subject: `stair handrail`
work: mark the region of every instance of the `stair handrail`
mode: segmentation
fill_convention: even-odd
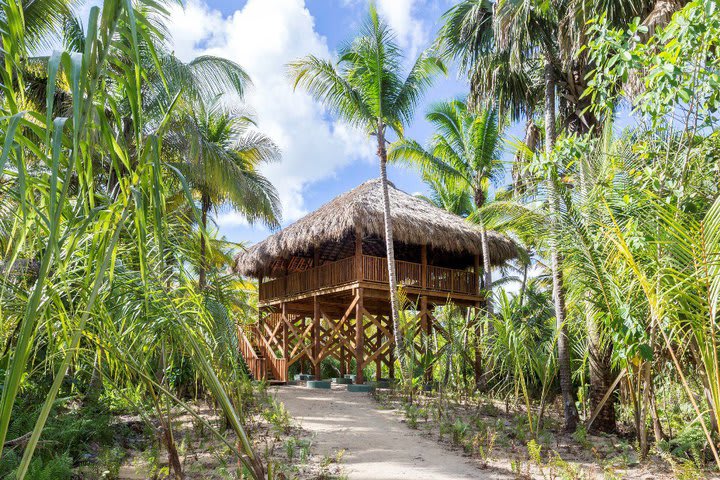
[[[281,381],[287,381],[286,374],[287,376],[287,359],[283,357],[278,357],[274,350],[266,338],[261,333],[257,326],[253,326],[254,332],[261,341],[260,349],[261,349],[265,357],[270,363],[273,370],[273,374]]]
[[[258,356],[252,344],[245,334],[242,327],[238,327],[239,338],[240,340],[239,344],[241,353],[251,372],[256,380],[260,380],[266,378],[266,364],[265,359]]]
[[[259,359],[259,358],[252,344],[245,334],[242,327],[238,327],[240,340],[240,347],[243,354],[255,359]]]

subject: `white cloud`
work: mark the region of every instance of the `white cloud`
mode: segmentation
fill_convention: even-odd
[[[217,224],[227,228],[232,227],[246,227],[250,225],[244,215],[239,212],[235,211],[221,211],[215,215],[215,221]]]
[[[168,22],[176,55],[186,61],[202,54],[211,54],[228,58],[240,64],[251,76],[254,86],[247,96],[247,101],[257,114],[259,126],[280,146],[283,156],[281,163],[269,165],[264,171],[278,189],[281,197],[284,221],[292,221],[307,213],[302,192],[308,184],[332,176],[339,168],[359,159],[370,160],[373,155],[370,139],[364,134],[339,123],[329,121],[322,108],[301,90],[294,92],[286,73],[286,63],[310,53],[326,59],[332,56],[325,39],[315,31],[314,19],[301,0],[249,0],[243,8],[226,17],[197,0],[189,0],[184,10],[175,7]],[[224,214],[217,218],[220,227],[240,225],[236,216]]]
[[[378,0],[377,4],[378,12],[388,23],[397,35],[400,46],[406,49],[406,58],[413,60],[428,41],[429,37],[428,29],[422,20],[413,15],[420,6],[418,0]]]
[[[436,9],[438,5],[426,6],[426,0],[376,0],[377,9],[381,18],[385,20],[396,35],[398,43],[405,51],[405,58],[412,62],[421,50],[427,45],[430,37],[429,27],[418,14],[424,9]],[[344,5],[354,7],[365,16],[368,0],[343,0]]]

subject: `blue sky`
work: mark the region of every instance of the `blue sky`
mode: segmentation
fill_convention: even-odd
[[[246,99],[257,115],[260,128],[268,133],[281,147],[284,159],[264,171],[280,190],[283,206],[284,226],[343,192],[380,174],[371,138],[336,121],[303,92],[293,92],[285,72],[285,64],[292,59],[311,53],[323,57],[333,57],[339,45],[353,37],[367,11],[367,0],[189,0],[182,11],[179,7],[172,12],[169,25],[177,55],[185,61],[202,54],[220,55],[236,61],[248,70],[256,85]],[[410,57],[414,57],[432,42],[440,25],[440,16],[455,2],[443,0],[377,0],[378,10],[396,32],[400,44]],[[432,132],[423,115],[430,103],[466,95],[468,86],[452,67],[448,77],[439,77],[418,109],[414,121],[406,130],[406,135],[424,144]],[[220,232],[229,240],[249,244],[260,240],[271,233],[263,227],[247,225],[240,216],[229,211],[221,211],[216,219]],[[407,169],[391,167],[388,176],[400,188],[411,193],[426,191],[416,172]],[[514,125],[506,130],[506,136],[511,142],[522,136],[521,125]],[[508,146],[505,156],[509,159],[512,155]]]

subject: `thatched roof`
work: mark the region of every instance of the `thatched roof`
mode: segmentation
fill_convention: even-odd
[[[381,184],[379,179],[372,179],[335,198],[318,209],[237,255],[235,261],[235,272],[242,275],[257,276],[259,272],[266,270],[277,258],[286,258],[308,251],[314,246],[330,241],[339,241],[359,227],[364,236],[374,235],[384,238],[384,222]],[[480,230],[462,218],[439,208],[426,201],[398,189],[390,182],[389,188],[394,241],[417,245],[425,244],[432,248],[460,254],[481,254]],[[491,264],[497,265],[517,256],[516,246],[509,238],[495,232],[489,232]]]

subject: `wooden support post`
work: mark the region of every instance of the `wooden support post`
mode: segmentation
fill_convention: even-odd
[[[288,289],[288,283],[289,265],[289,261],[285,264],[284,269],[283,284],[283,295],[287,295]]]
[[[312,288],[315,289],[319,288],[319,271],[317,267],[319,267],[320,260],[319,255],[319,251],[316,245],[313,248],[313,270],[314,268],[313,280],[314,284],[313,284]]]
[[[431,332],[430,318],[429,317],[427,303],[427,297],[424,295],[420,297],[421,311],[421,330],[424,336],[421,348],[421,354],[425,357]],[[426,368],[424,374],[425,383],[430,383],[432,380],[432,368]]]
[[[422,333],[427,333],[427,326],[428,328],[427,322],[428,318],[427,313],[427,297],[424,295],[420,295],[420,313],[421,329]]]
[[[284,301],[281,305],[282,321],[282,344],[283,358],[287,359],[289,355],[288,332],[288,327],[287,323],[289,320],[287,313],[286,303]]]
[[[421,287],[425,290],[427,287],[427,278],[428,274],[427,263],[427,247],[424,243],[421,247]]]
[[[376,381],[380,381],[381,377],[382,369],[382,359],[379,354],[375,361],[376,371]],[[378,328],[375,335],[375,345],[374,347],[376,351],[379,350],[382,344],[382,331]]]
[[[312,334],[313,342],[313,346],[312,350],[313,354],[314,374],[316,380],[321,380],[321,373],[319,357],[320,349],[320,307],[317,295],[313,297],[314,301],[314,310]]]
[[[263,290],[262,292],[263,280],[263,272],[258,273],[258,297],[259,301],[264,299]]]
[[[304,359],[310,360],[309,356],[305,353],[300,359],[300,373],[305,373],[304,364]],[[300,320],[300,327],[299,331],[304,333],[306,326],[306,317],[303,315]],[[304,346],[304,336],[297,339],[298,343]]]
[[[473,269],[474,273],[474,277],[476,282],[476,294],[480,295],[480,256],[479,254],[474,256],[474,265]]]
[[[356,306],[356,329],[355,333],[356,337],[355,346],[356,372],[356,383],[360,384],[364,383],[363,367],[364,365],[364,322],[363,289],[358,287],[357,292],[358,300]]]
[[[362,254],[363,256],[362,245],[362,233],[360,228],[356,226],[355,233],[355,259],[356,277],[359,281],[364,279],[363,270],[363,261]]]
[[[347,355],[345,346],[341,344],[340,349],[340,374],[342,378],[346,373],[347,375],[347,370],[346,359]]]

